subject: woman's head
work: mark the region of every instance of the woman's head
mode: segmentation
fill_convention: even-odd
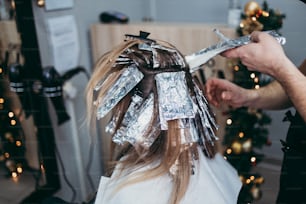
[[[166,42],[136,37],[125,41],[111,51],[102,56],[96,64],[93,74],[87,87],[87,97],[88,117],[92,117],[93,122],[110,114],[111,119],[106,127],[106,131],[112,134],[112,139],[114,143],[116,154],[114,158],[118,160],[123,156],[122,163],[124,167],[129,168],[137,167],[152,163],[159,162],[156,168],[149,170],[150,174],[146,174],[145,178],[155,176],[168,172],[173,176],[175,181],[173,192],[180,192],[172,196],[174,200],[180,199],[184,193],[187,187],[191,170],[192,163],[197,157],[198,145],[208,157],[215,155],[212,147],[216,138],[214,134],[215,126],[214,118],[210,114],[208,106],[197,81],[190,73],[183,55],[172,45]]]

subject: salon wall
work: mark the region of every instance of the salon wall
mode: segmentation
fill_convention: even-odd
[[[77,23],[79,41],[81,48],[78,64],[86,68],[90,73],[93,62],[92,61],[89,34],[89,29],[90,25],[99,22],[99,15],[102,11],[113,10],[119,11],[129,16],[131,22],[138,22],[145,18],[149,17],[158,22],[167,22],[220,23],[225,24],[227,20],[228,0],[195,0],[191,1],[181,0],[134,0],[124,1],[114,0],[110,1],[106,0],[75,0],[73,8],[69,9],[52,11],[47,11],[34,5],[34,12],[36,23],[42,62],[43,66],[53,65],[53,61],[51,57],[51,47],[46,26],[46,22],[49,18],[67,15],[73,15]],[[74,186],[78,186],[78,200],[84,200],[92,191],[88,182],[85,168],[89,161],[89,151],[91,148],[88,130],[81,124],[85,114],[85,106],[83,98],[83,92],[88,80],[83,75],[79,75],[70,81],[77,92],[76,98],[68,99],[69,109],[76,118],[76,123],[69,122],[59,127],[55,126],[55,131],[60,152],[63,158],[68,176]],[[297,0],[267,0],[268,3],[271,8],[278,9],[287,15],[281,32],[287,38],[287,42],[284,47],[287,54],[297,65],[301,63],[305,57],[306,49],[306,41],[304,37],[306,32],[306,27],[303,22],[306,22],[306,5]],[[272,141],[272,146],[264,149],[265,153],[272,158],[281,159],[282,155],[280,149],[279,138],[285,138],[288,124],[282,122],[284,112],[268,111],[272,118],[272,123],[270,127],[270,137]],[[94,152],[94,156],[89,174],[95,185],[99,184],[98,183],[101,166],[99,152],[99,145],[95,145]],[[71,196],[71,192],[63,180],[63,191],[59,193],[61,197],[68,200]],[[242,0],[240,5],[244,5],[248,1]],[[261,4],[263,0],[257,0]]]

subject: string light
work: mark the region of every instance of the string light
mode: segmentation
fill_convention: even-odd
[[[15,178],[19,175],[15,172],[11,172],[13,173],[11,174],[13,178]]]
[[[256,161],[256,157],[252,156],[254,157],[251,157],[250,161],[253,163],[257,162]]]
[[[245,137],[244,136],[244,132],[239,132],[239,135],[237,135],[241,138]]]
[[[18,176],[17,172],[12,172],[11,175],[12,179],[14,182],[18,182]]]
[[[226,120],[226,124],[229,125],[233,124],[232,123],[232,118],[231,120],[230,118]]]
[[[237,65],[235,65],[234,68],[235,71],[239,71],[239,66]]]
[[[255,83],[258,83],[259,82],[259,78],[257,77],[255,77],[254,80]]]
[[[12,118],[13,116],[14,118],[14,113],[10,111],[8,114],[8,117]]]
[[[12,119],[10,122],[11,125],[14,126],[15,126],[17,122],[15,121],[17,120]]]
[[[4,98],[0,97],[0,109],[2,110],[4,107]]]
[[[43,7],[45,4],[45,0],[37,0],[37,4],[39,7]]]
[[[23,170],[21,166],[19,166],[17,167],[17,171],[20,175],[23,171]]]
[[[227,154],[231,154],[232,153],[232,149],[230,148],[229,147],[226,151]]]
[[[21,141],[17,141],[15,142],[17,147],[20,147],[22,145]]]
[[[248,184],[252,183],[251,182],[251,180],[250,179],[246,179],[245,183]]]
[[[5,152],[4,155],[5,158],[9,158],[10,156],[11,155],[7,152]]]

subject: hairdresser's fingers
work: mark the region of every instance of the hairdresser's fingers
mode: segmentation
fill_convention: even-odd
[[[228,58],[239,58],[240,54],[240,49],[241,49],[239,46],[238,48],[234,48],[221,53],[221,56]]]
[[[260,36],[262,33],[258,31],[253,31],[250,36],[250,40],[253,42],[259,42],[260,40]]]
[[[217,88],[215,85],[214,79],[210,79],[206,82],[205,87],[205,95],[207,99],[209,102],[210,103],[215,106],[219,106],[219,100]]]

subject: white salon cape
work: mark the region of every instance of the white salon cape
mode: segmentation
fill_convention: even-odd
[[[236,204],[239,192],[241,188],[242,184],[235,169],[219,154],[216,154],[214,158],[210,159],[206,157],[201,153],[199,155],[199,163],[195,162],[196,167],[195,170],[195,174],[191,176],[189,185],[187,191],[180,204]],[[167,173],[165,175],[141,182],[125,186],[125,187],[113,194],[114,186],[117,181],[107,177],[101,177],[99,186],[95,202],[95,204],[167,204],[171,193],[172,184],[171,178]],[[113,174],[116,174],[116,169]]]

